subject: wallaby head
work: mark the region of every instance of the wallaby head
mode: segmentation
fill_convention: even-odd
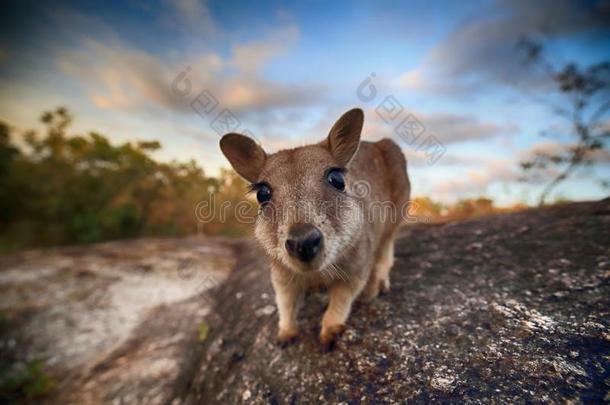
[[[349,175],[350,164],[359,147],[364,115],[361,109],[352,109],[341,116],[333,126],[325,140],[320,143],[277,152],[269,155],[249,137],[233,133],[223,136],[220,142],[221,149],[237,173],[250,183],[260,205],[259,213],[255,227],[255,235],[272,258],[295,272],[309,272],[323,269],[335,262],[359,234],[361,209],[352,192],[353,183]]]

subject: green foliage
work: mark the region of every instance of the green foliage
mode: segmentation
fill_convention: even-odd
[[[139,142],[114,145],[104,135],[94,132],[84,135],[69,135],[68,130],[72,121],[70,113],[64,107],[42,114],[41,121],[45,127],[44,135],[31,130],[23,134],[24,145],[18,148],[11,139],[14,131],[6,124],[0,122],[0,250],[8,251],[25,247],[94,242],[147,235],[182,235],[203,231],[210,234],[245,234],[251,226],[231,215],[215,216],[210,223],[199,224],[194,209],[199,202],[214,198],[217,206],[222,201],[246,201],[244,184],[233,173],[223,172],[219,179],[206,177],[202,169],[193,161],[186,163],[163,163],[155,161],[150,155],[162,146],[157,142]]]
[[[4,403],[11,403],[20,400],[27,400],[27,402],[31,402],[49,395],[55,389],[56,383],[55,379],[44,371],[42,363],[37,360],[28,364],[20,371],[2,377],[0,384],[0,399]]]

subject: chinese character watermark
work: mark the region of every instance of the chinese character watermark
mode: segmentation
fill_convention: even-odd
[[[376,107],[375,111],[379,118],[387,124],[392,126],[394,133],[402,140],[404,144],[418,152],[423,153],[427,164],[431,166],[435,164],[446,152],[446,148],[442,142],[435,136],[431,134],[425,134],[426,128],[414,115],[407,112],[403,106],[394,95],[390,94],[383,98]],[[367,104],[377,99],[378,93],[377,87],[372,83],[377,74],[372,73],[362,81],[356,90],[356,94],[359,100]]]

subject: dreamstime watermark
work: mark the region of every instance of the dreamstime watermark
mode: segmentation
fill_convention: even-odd
[[[366,197],[371,193],[371,185],[366,181],[356,181],[348,188],[347,195],[339,196],[330,200],[312,203],[311,201],[289,201],[276,204],[273,200],[265,203],[260,207],[256,207],[252,202],[243,200],[235,202],[228,200],[217,202],[217,193],[210,193],[207,200],[201,201],[195,206],[195,216],[200,224],[219,223],[226,223],[230,218],[241,224],[251,224],[258,220],[271,223],[292,222],[312,222],[314,218],[324,217],[329,218],[335,218],[342,221],[356,221],[362,223],[406,223],[429,222],[429,218],[414,215],[419,209],[419,205],[416,201],[408,200],[399,204],[389,201],[368,201]]]
[[[257,137],[249,130],[245,128],[241,128],[241,121],[229,108],[223,107],[217,97],[207,88],[202,90],[193,97],[193,84],[189,76],[192,70],[191,66],[188,66],[177,75],[171,83],[171,87],[173,94],[181,98],[190,98],[189,102],[190,108],[206,122],[211,119],[209,126],[220,136],[232,132],[238,132],[251,138],[260,143]]]
[[[236,203],[232,201],[227,200],[217,203],[217,193],[210,193],[207,200],[200,201],[195,207],[195,216],[200,224],[217,223],[226,223],[228,218],[235,217],[239,223],[247,224],[254,223],[256,215],[258,211],[249,201],[243,200]]]
[[[445,154],[446,148],[437,137],[431,134],[424,135],[426,131],[425,126],[412,114],[408,113],[394,95],[390,94],[385,96],[379,103],[375,109],[376,114],[385,123],[392,126],[395,134],[410,148],[414,148],[416,152],[422,152],[428,165],[432,166]],[[377,99],[378,91],[373,82],[376,76],[375,72],[370,74],[359,85],[356,90],[356,95],[360,101],[366,104],[370,103]]]

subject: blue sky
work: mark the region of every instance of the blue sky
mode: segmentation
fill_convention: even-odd
[[[526,1],[434,2],[268,2],[134,1],[123,2],[15,2],[4,7],[0,29],[0,118],[19,129],[35,128],[41,112],[63,104],[75,114],[74,132],[98,131],[119,142],[138,139],[156,139],[162,143],[159,159],[197,160],[211,175],[227,165],[218,148],[214,119],[225,108],[241,122],[236,130],[248,130],[270,151],[321,140],[340,113],[357,105],[366,111],[364,139],[394,138],[401,145],[408,158],[414,194],[447,202],[486,195],[504,205],[519,202],[534,202],[542,184],[520,184],[518,161],[537,151],[570,145],[568,135],[558,144],[539,135],[540,131],[568,125],[537,100],[556,100],[549,82],[540,72],[525,65],[516,44],[524,34],[544,42],[550,60],[560,64],[575,60],[584,65],[610,59],[609,2],[540,1],[533,5]],[[608,193],[597,181],[610,178],[610,158],[606,152],[595,155],[596,164],[577,173],[551,196],[580,200],[606,197]],[[396,134],[395,126],[410,113],[425,129],[421,139],[432,136],[441,143],[445,152],[434,164],[428,164],[425,154]],[[205,89],[218,101],[213,111],[199,116],[190,104]],[[188,66],[191,91],[184,96],[171,89],[175,77]],[[386,123],[380,114],[389,99],[402,106],[402,114]],[[357,95],[358,86],[370,76],[377,95],[369,101]]]

